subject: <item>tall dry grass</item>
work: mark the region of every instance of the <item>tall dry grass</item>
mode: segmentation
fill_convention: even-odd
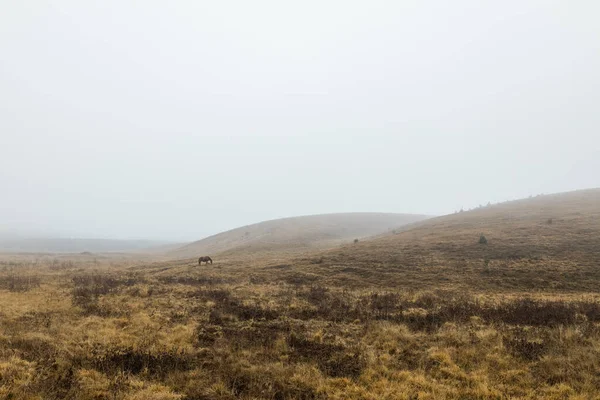
[[[501,287],[492,291],[456,285],[441,275],[427,288],[358,285],[351,289],[317,275],[328,260],[305,261],[317,269],[304,271],[292,264],[252,265],[232,261],[201,268],[190,262],[124,265],[76,260],[59,266],[47,261],[5,264],[0,267],[0,398],[25,399],[400,399],[499,399],[510,398],[587,399],[600,397],[600,296],[584,290],[551,290],[530,294]]]

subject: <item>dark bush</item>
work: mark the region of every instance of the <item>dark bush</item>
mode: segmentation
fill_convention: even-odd
[[[0,277],[0,288],[8,290],[12,292],[25,292],[35,288],[39,287],[41,283],[40,277],[32,275],[16,275],[12,274],[8,276]]]
[[[386,293],[382,294],[378,293],[372,293],[370,300],[370,306],[371,310],[374,314],[375,318],[380,319],[389,319],[394,312],[400,311],[401,313],[402,308],[399,304],[399,295],[394,293]]]
[[[276,320],[274,321],[255,321],[248,323],[229,324],[223,327],[223,336],[229,340],[233,348],[237,349],[241,349],[253,347],[257,347],[265,349],[272,348],[278,337],[289,334],[291,328],[289,322]]]
[[[529,338],[530,334],[523,328],[516,328],[508,335],[503,335],[503,344],[509,351],[513,355],[529,361],[536,361],[548,351],[548,347],[547,342],[541,339],[533,340]]]
[[[486,237],[482,234],[479,239],[479,244],[483,244],[484,245],[488,244],[488,241]]]
[[[173,371],[180,371],[192,369],[196,366],[197,361],[193,356],[175,348],[173,349],[155,352],[143,349],[137,349],[125,346],[125,347],[104,348],[98,347],[94,348],[85,359],[75,360],[75,363],[87,368],[91,367],[100,371],[108,375],[112,375],[121,372],[133,374],[138,374],[145,371],[153,375],[164,376]]]
[[[213,345],[222,335],[222,329],[220,326],[212,324],[201,324],[195,329],[196,344],[200,347],[209,347]]]
[[[37,364],[35,377],[32,384],[29,388],[32,392],[45,393],[49,395],[42,397],[46,399],[62,399],[73,398],[72,391],[76,384],[77,380],[75,373],[75,367],[68,361],[61,359],[46,359]]]
[[[79,275],[72,278],[74,286],[71,292],[72,301],[73,305],[81,308],[85,314],[91,314],[103,316],[109,315],[110,311],[100,306],[99,302],[99,298],[110,293],[116,292],[118,288],[125,286],[130,287],[138,283],[144,282],[146,280],[138,275],[115,276],[104,274],[97,274],[96,273]]]
[[[213,301],[218,304],[222,304],[229,300],[231,296],[231,291],[227,289],[200,289],[192,294],[192,297],[201,299],[205,300],[209,300]]]
[[[206,276],[163,276],[158,278],[159,282],[170,284],[181,284],[193,286],[208,286],[227,283],[227,280],[223,278],[214,276]]]
[[[333,377],[346,377],[355,379],[359,377],[362,371],[366,367],[366,362],[360,353],[356,352],[347,353],[345,352],[339,352],[331,355],[331,357],[320,361],[318,365],[321,371],[327,375]]]
[[[489,321],[495,321],[513,324],[539,326],[553,326],[571,324],[576,321],[576,315],[580,306],[577,304],[564,301],[543,301],[524,298],[500,304],[494,307],[483,310],[479,314]]]
[[[330,292],[329,288],[317,285],[313,285],[305,292],[299,292],[299,296],[304,298],[310,302],[314,304],[319,304],[326,301],[330,298]]]
[[[55,358],[59,353],[56,345],[49,340],[35,337],[25,337],[21,335],[15,335],[11,337],[2,337],[0,340],[0,348],[10,348],[12,352],[19,355],[22,358],[29,361],[48,360]]]
[[[285,371],[272,371],[258,367],[246,367],[238,365],[228,366],[223,367],[221,373],[226,384],[237,398],[255,398],[279,400],[323,400],[326,398],[325,394],[317,392],[317,389],[302,382],[296,381],[290,379],[290,374]]]
[[[279,311],[268,308],[264,308],[257,304],[244,304],[242,300],[233,296],[229,290],[223,289],[213,289],[207,290],[203,289],[196,292],[192,297],[201,298],[207,300],[211,300],[215,302],[214,312],[211,311],[211,320],[215,323],[219,324],[223,322],[223,318],[227,319],[224,314],[229,314],[234,315],[243,320],[262,319],[272,320],[279,318]]]
[[[464,295],[440,294],[426,293],[412,301],[391,295],[371,294],[369,313],[375,318],[383,318],[405,323],[413,330],[432,332],[446,322],[468,322],[472,316],[477,316],[490,323],[530,326],[553,326],[575,324],[581,317],[590,322],[600,321],[600,303],[595,301],[583,302],[571,302],[559,300],[536,300],[525,297],[494,304],[484,303],[470,296]],[[419,307],[424,312],[407,313],[403,314],[402,310]],[[354,316],[358,316],[354,307]]]
[[[321,371],[331,377],[342,377],[357,378],[365,367],[366,363],[365,359],[357,349],[349,349],[342,345],[330,343],[323,343],[292,332],[287,338],[287,342],[292,350],[290,360],[298,362],[315,362]]]
[[[444,322],[444,321],[437,312],[428,312],[424,314],[410,314],[402,316],[400,320],[408,326],[411,330],[416,331],[421,331],[430,333],[436,331]]]
[[[316,319],[314,318],[329,320],[336,322],[343,321],[352,321],[358,318],[367,317],[367,313],[366,308],[360,298],[358,300],[345,291],[332,291],[326,287],[315,285],[306,290],[297,292],[298,296],[305,299],[317,308],[311,309],[306,308],[292,311],[289,316],[303,320]]]
[[[596,302],[580,302],[576,304],[577,308],[581,314],[585,315],[589,322],[600,322],[600,303]]]
[[[311,284],[319,279],[318,275],[289,271],[291,272],[287,274],[280,279],[282,281],[292,285],[299,286]]]
[[[239,318],[243,320],[258,320],[262,319],[269,320],[273,320],[279,318],[280,314],[277,310],[266,308],[264,308],[259,305],[254,304],[250,305],[244,305],[241,301],[237,300],[231,300],[223,309],[224,311],[235,315]]]

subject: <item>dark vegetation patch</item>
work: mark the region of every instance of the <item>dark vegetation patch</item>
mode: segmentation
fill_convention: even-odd
[[[287,273],[281,277],[278,277],[277,280],[282,281],[288,284],[300,286],[303,285],[308,285],[319,280],[321,278],[319,275],[308,273],[295,272]]]
[[[315,285],[307,289],[298,291],[297,296],[308,301],[314,307],[290,310],[290,317],[304,320],[317,319],[324,319],[338,322],[345,321],[352,321],[356,319],[368,317],[368,313],[365,307],[366,302],[359,298],[354,298],[350,292],[344,291],[334,291],[326,287]]]
[[[76,368],[71,361],[67,359],[58,358],[56,359],[45,359],[38,363],[36,370],[36,375],[31,386],[31,392],[46,393],[45,399],[62,399],[73,398],[73,391],[77,384],[75,374]]]
[[[169,284],[181,284],[193,286],[207,286],[223,284],[228,283],[228,280],[222,277],[216,276],[205,275],[201,276],[162,276],[158,277],[158,281],[162,283]]]
[[[130,287],[139,283],[144,283],[145,279],[139,274],[116,275],[93,273],[89,274],[82,274],[72,277],[73,287],[71,291],[71,296],[73,305],[81,308],[84,314],[92,314],[102,316],[106,316],[110,314],[110,310],[102,306],[99,302],[100,297],[116,292],[123,287]]]
[[[309,302],[313,307],[290,310],[286,314],[291,317],[304,320],[319,319],[344,322],[376,320],[385,320],[407,324],[412,330],[432,332],[447,322],[466,323],[472,317],[479,317],[488,323],[537,326],[554,326],[574,324],[582,319],[591,322],[600,322],[600,302],[591,300],[587,301],[542,300],[525,297],[497,302],[483,301],[473,296],[452,292],[425,293],[413,298],[405,293],[389,292],[376,292],[357,296],[351,292],[336,290],[321,286],[313,286],[297,291],[297,296]]]
[[[325,394],[320,392],[314,387],[304,382],[297,379],[293,379],[290,369],[279,369],[275,370],[263,367],[244,366],[237,364],[224,366],[221,376],[226,385],[231,391],[235,398],[258,398],[278,400],[290,400],[294,399],[303,400],[323,400],[327,398]]]
[[[196,343],[198,347],[211,347],[220,339],[226,340],[233,350],[253,349],[257,351],[271,350],[277,339],[286,335],[291,331],[292,327],[289,321],[279,320],[273,321],[264,321],[232,322],[221,324],[217,324],[213,321],[199,324],[195,331]]]
[[[517,328],[510,329],[509,332],[502,337],[504,346],[515,356],[520,357],[528,361],[536,361],[549,351],[550,347],[548,337],[540,329],[529,331],[521,327],[515,327]]]
[[[278,310],[272,308],[264,307],[258,304],[252,303],[247,304],[241,299],[232,295],[231,291],[224,289],[200,289],[192,295],[196,298],[214,301],[215,305],[212,318],[216,320],[222,319],[222,314],[228,314],[236,316],[239,320],[273,320],[279,318],[280,314]]]
[[[290,269],[291,267],[291,265],[289,264],[280,264],[276,265],[267,267],[267,269],[283,270]]]
[[[105,347],[98,345],[91,348],[85,357],[73,360],[75,364],[85,368],[92,368],[102,372],[108,375],[113,375],[122,372],[132,374],[139,374],[143,372],[155,376],[164,377],[165,375],[174,371],[183,371],[193,369],[197,364],[198,359],[192,354],[187,353],[180,349],[175,348],[166,350],[154,350],[138,348],[131,346]]]
[[[0,289],[8,290],[12,292],[26,292],[35,288],[40,287],[41,281],[41,277],[34,275],[21,275],[12,273],[4,276],[0,276]]]
[[[48,339],[41,337],[33,336],[29,336],[22,332],[21,332],[8,338],[4,337],[0,338],[0,348],[10,347],[12,354],[29,361],[46,360],[52,359],[59,353],[54,343]]]
[[[319,341],[309,338],[304,335],[293,332],[287,337],[287,342],[291,349],[291,360],[297,362],[314,362],[323,373],[332,377],[345,377],[357,379],[360,374],[366,365],[366,361],[358,348],[348,348],[344,345]]]
[[[57,318],[61,315],[57,312],[43,311],[30,311],[20,316],[16,321],[16,324],[25,331],[31,331],[42,328],[49,328],[52,324],[57,322]]]

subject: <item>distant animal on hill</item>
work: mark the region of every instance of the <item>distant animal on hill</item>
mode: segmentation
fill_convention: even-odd
[[[201,262],[206,262],[206,264],[208,264],[210,260],[210,264],[214,263],[213,262],[212,259],[208,256],[203,256],[198,259],[198,264],[200,265],[203,263]]]

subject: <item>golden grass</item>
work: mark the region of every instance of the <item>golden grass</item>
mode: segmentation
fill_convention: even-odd
[[[239,266],[203,267],[180,265],[168,269],[161,264],[151,266],[90,268],[83,271],[76,267],[54,271],[47,266],[37,265],[41,283],[25,291],[0,290],[0,395],[4,398],[35,399],[58,398],[89,399],[399,399],[597,398],[600,394],[600,295],[568,292],[533,295],[447,290],[398,290],[367,288],[324,287],[312,282],[292,284],[276,279],[271,282],[254,282]],[[281,273],[272,268],[274,278]]]
[[[215,257],[215,265],[198,267],[193,259],[150,263],[146,260],[8,256],[0,261],[0,398],[23,399],[425,399],[600,399],[600,314],[597,192],[573,193],[563,202],[543,198],[431,220],[399,233],[316,254],[276,253],[231,254]],[[477,244],[481,232],[488,238],[488,246]]]

